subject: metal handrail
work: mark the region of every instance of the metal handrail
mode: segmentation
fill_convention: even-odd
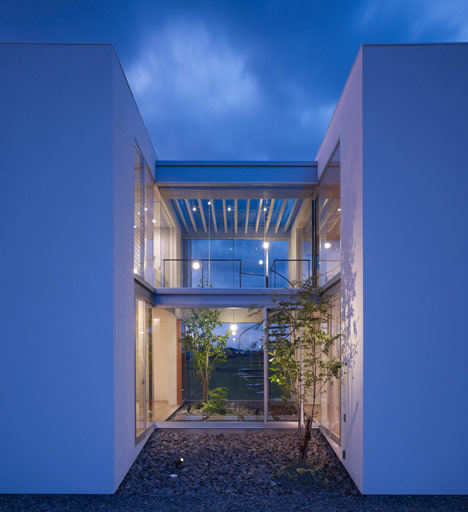
[[[311,273],[311,265],[312,263],[310,259],[274,259],[271,265],[268,269],[268,274],[263,273],[263,274],[242,271],[242,259],[236,258],[165,258],[163,261],[162,281],[163,287],[165,287],[166,269],[166,262],[173,262],[188,263],[201,262],[201,278],[203,283],[204,277],[204,264],[207,262],[212,262],[239,263],[239,288],[242,288],[242,275],[249,275],[253,276],[264,277],[266,288],[270,288],[270,281],[268,277],[269,272],[283,279],[292,287],[294,287],[294,283],[285,276],[276,270],[277,263],[284,262],[290,263],[291,262],[307,262],[307,267],[308,277]],[[272,282],[276,285],[276,279]]]
[[[312,276],[311,275],[311,266],[312,262],[311,259],[274,259],[270,268],[270,271],[279,276],[288,282],[291,286],[292,287],[294,287],[294,285],[290,280],[280,273],[281,272],[276,271],[276,263],[279,262],[307,262],[307,269],[308,277]],[[276,284],[276,280],[275,279],[274,284]]]
[[[204,277],[204,262],[228,262],[232,263],[237,262],[239,263],[239,288],[241,288],[242,263],[242,259],[232,258],[226,259],[216,258],[164,258],[163,261],[163,272],[162,279],[163,287],[165,287],[166,262],[191,262],[189,263],[197,262],[201,262],[201,270],[202,276],[201,278],[203,283]]]

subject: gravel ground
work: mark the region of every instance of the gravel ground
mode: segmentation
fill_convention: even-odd
[[[165,511],[273,511],[377,511],[381,512],[394,511],[468,511],[468,496],[361,496],[319,431],[314,432],[310,445],[308,466],[299,470],[295,464],[296,450],[296,433],[289,431],[257,431],[229,433],[155,431],[148,441],[116,493],[112,496],[78,495],[0,495],[0,511]],[[182,457],[185,461],[179,466],[176,461]]]

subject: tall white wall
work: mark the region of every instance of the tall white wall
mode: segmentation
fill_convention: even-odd
[[[141,118],[137,107],[118,60],[114,52],[112,61],[113,71],[113,130],[112,134],[113,178],[113,239],[114,333],[114,392],[113,401],[114,413],[113,417],[114,429],[114,489],[117,488],[144,444],[144,440],[135,444],[135,353],[134,294],[133,255],[134,233],[134,142],[137,143],[150,169],[154,169],[156,155]]]
[[[340,173],[341,215],[341,327],[343,336],[341,340],[344,366],[342,373],[341,446],[333,445],[336,452],[360,489],[363,484],[362,464],[363,465],[363,340],[364,333],[363,316],[363,230],[362,226],[363,212],[362,143],[362,55],[360,51],[356,59],[332,119],[317,155],[318,173],[320,177],[339,143],[341,159]]]
[[[0,98],[0,290],[0,493],[100,493],[113,491],[113,272],[112,161],[112,46],[106,45],[0,44],[1,93]]]
[[[153,168],[156,156],[114,51],[111,45],[1,44],[0,49],[0,68],[2,79],[0,102],[0,168],[2,183],[0,190],[1,283],[0,362],[0,454],[0,492],[113,493],[145,442],[135,443],[135,392],[133,235],[134,142],[138,142],[149,168]]]
[[[439,45],[366,46],[363,50],[364,88],[363,120],[364,140],[364,324],[365,328],[364,355],[364,493],[468,493],[466,464],[468,449],[465,441],[468,430],[468,409],[466,400],[468,347],[465,318],[468,305],[468,241],[466,220],[468,115],[468,45],[464,44]]]

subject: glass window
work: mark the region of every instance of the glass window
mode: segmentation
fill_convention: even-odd
[[[172,282],[165,278],[165,286],[196,287],[200,286],[238,288],[290,287],[312,275],[312,250],[306,244],[312,245],[312,217],[314,186],[259,186],[215,187],[204,185],[190,187],[171,185],[157,187],[180,236],[180,256],[163,257],[162,274],[172,276]]]
[[[317,419],[329,432],[333,434],[339,439],[340,437],[341,401],[341,378],[332,378],[322,390],[320,400],[320,410]],[[340,333],[340,295],[335,295],[330,302],[330,317],[327,328],[331,334],[336,335]],[[330,359],[341,360],[341,346],[340,337],[334,341],[329,354]]]
[[[153,321],[152,310],[152,306],[144,300],[137,298],[135,310],[135,403],[136,425],[136,437],[140,437],[153,422],[153,403],[154,399],[153,386],[153,344],[152,325]]]
[[[144,278],[145,248],[145,198],[145,167],[144,160],[137,146],[135,145],[134,180],[134,266],[134,274]]]
[[[136,437],[140,436],[146,430],[145,397],[145,302],[142,300],[136,300],[136,312],[135,355],[135,384],[136,388],[135,392],[136,410]]]
[[[319,188],[318,213],[319,255],[319,284],[323,285],[340,273],[341,252],[340,231],[341,210],[340,197],[340,178],[339,147],[338,147],[328,167],[324,172]]]

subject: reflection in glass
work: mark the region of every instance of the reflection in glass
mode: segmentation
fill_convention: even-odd
[[[338,147],[329,166],[325,171],[319,189],[318,211],[319,255],[319,284],[323,285],[334,277],[340,273],[341,244],[340,240],[341,234],[341,214],[340,191],[340,178],[339,147]]]
[[[217,421],[263,421],[263,403],[264,399],[263,380],[263,312],[256,314],[251,314],[247,308],[221,308],[220,313],[220,325],[215,328],[214,333],[222,335],[229,333],[225,360],[217,364],[210,377],[210,390],[218,388],[226,388],[227,407],[227,414],[216,417]],[[171,419],[178,421],[186,420],[192,416],[202,416],[209,422],[212,415],[204,413],[201,408],[202,392],[202,384],[193,355],[187,350],[183,348],[183,364],[182,375],[184,404]],[[190,317],[192,310],[188,309],[177,310],[182,322],[182,331],[185,320]]]
[[[146,427],[145,416],[145,329],[145,302],[137,298],[135,316],[136,320],[135,325],[136,329],[135,336],[135,391],[136,417],[136,435],[137,437],[143,433]]]

